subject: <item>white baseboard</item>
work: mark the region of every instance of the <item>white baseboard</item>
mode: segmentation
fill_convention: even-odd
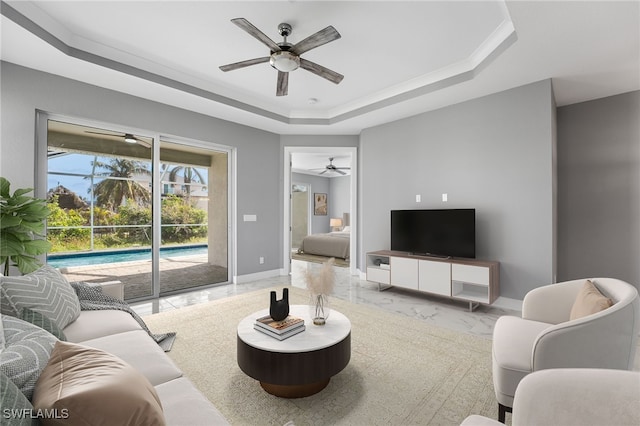
[[[282,275],[282,269],[277,269],[275,270],[265,271],[256,273],[243,275],[239,276],[233,276],[233,283],[236,284],[245,283],[265,279],[276,277]]]
[[[516,299],[508,298],[500,296],[494,302],[491,306],[503,309],[513,310],[522,312],[522,305],[523,301]]]

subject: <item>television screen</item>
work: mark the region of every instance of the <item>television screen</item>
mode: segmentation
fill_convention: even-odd
[[[475,258],[475,209],[436,209],[432,210],[391,210],[391,250],[407,252],[417,254],[450,257]]]

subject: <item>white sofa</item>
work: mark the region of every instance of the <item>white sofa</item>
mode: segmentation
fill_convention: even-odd
[[[640,372],[608,369],[549,369],[535,372],[526,376],[520,383],[516,391],[513,406],[512,426],[554,425],[571,426],[600,426],[604,425],[629,426],[636,426],[640,424]],[[493,419],[477,415],[468,416],[462,423],[463,426],[502,426],[503,424]]]
[[[167,425],[228,425],[229,423],[210,401],[201,393],[130,314],[115,310],[98,310],[94,311],[82,311],[77,319],[63,329],[67,341],[80,344],[102,350],[117,356],[143,374],[155,388],[160,400]],[[123,290],[123,283],[113,282],[102,286],[103,292],[117,298],[122,298]]]

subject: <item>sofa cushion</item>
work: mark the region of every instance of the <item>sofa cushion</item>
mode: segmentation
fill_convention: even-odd
[[[215,426],[222,425],[228,425],[229,423],[213,404],[201,393],[189,379],[185,377],[181,377],[156,386],[156,390],[162,402],[165,417],[167,424],[184,425],[190,425],[194,426],[201,425]]]
[[[0,424],[4,425],[21,426],[30,426],[38,422],[31,420],[30,411],[33,408],[31,403],[17,387],[5,374],[0,371],[0,406],[3,410],[0,414]]]
[[[62,329],[75,320],[80,315],[80,305],[77,295],[65,277],[56,269],[45,264],[36,271],[22,276],[0,277],[0,310],[2,314],[19,317],[23,308],[29,308],[46,316],[53,321]]]
[[[116,334],[82,342],[83,345],[96,348],[117,356],[132,366],[146,377],[154,386],[182,376],[182,372],[165,353],[155,341],[150,337],[146,331],[140,330],[135,330]]]
[[[35,388],[32,402],[35,410],[52,410],[68,417],[64,419],[64,425],[164,425],[165,421],[160,400],[153,386],[135,369],[117,357],[103,351],[68,342],[58,342],[53,350],[50,360],[40,377]]]
[[[603,295],[590,280],[586,280],[578,294],[571,310],[570,316],[570,320],[574,320],[580,318],[599,312],[612,306],[613,304],[612,300]]]
[[[47,331],[53,335],[60,340],[66,340],[66,337],[60,328],[51,320],[47,317],[40,313],[29,308],[23,308],[20,315],[20,319],[21,319],[39,327]]]
[[[88,340],[128,331],[137,330],[141,330],[140,324],[134,319],[132,315],[124,311],[116,310],[89,310],[81,312],[77,320],[67,326],[63,331],[66,336],[68,341],[78,343]]]
[[[31,398],[35,384],[41,372],[47,364],[51,352],[58,339],[48,332],[34,325],[20,319],[5,315],[0,315],[0,319],[3,323],[5,347],[0,353],[0,369],[20,390],[27,398]]]

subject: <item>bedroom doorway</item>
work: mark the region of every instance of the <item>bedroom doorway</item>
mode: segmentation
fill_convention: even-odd
[[[309,182],[308,197],[309,220],[308,232],[304,235],[330,232],[330,218],[347,218],[342,224],[349,227],[343,231],[350,232],[349,238],[348,257],[344,263],[348,266],[351,275],[358,275],[358,260],[357,249],[358,243],[357,228],[357,147],[290,147],[284,146],[284,166],[283,229],[283,273],[287,276],[291,271],[291,263],[294,247],[296,243],[293,233],[294,226],[293,217],[293,183],[300,183],[293,175],[294,167],[292,163],[294,155],[317,155],[323,157],[322,169],[315,169],[315,175],[327,175],[320,172],[325,169],[326,164],[331,164],[332,159],[337,162],[339,158],[347,162],[349,167],[347,181],[340,190],[344,195],[337,204],[331,197],[331,185],[327,184],[326,191],[321,183],[304,178],[304,182]],[[327,194],[327,214],[313,214],[312,200],[314,199],[314,193]]]

